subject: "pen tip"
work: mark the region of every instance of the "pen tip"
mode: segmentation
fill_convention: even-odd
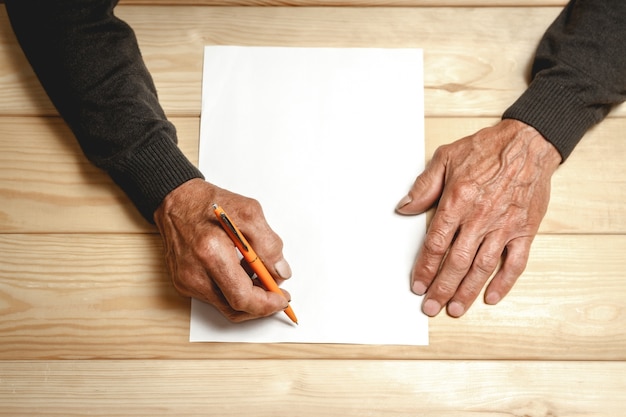
[[[214,210],[218,208],[218,206],[215,202],[214,204],[213,202],[212,207]]]

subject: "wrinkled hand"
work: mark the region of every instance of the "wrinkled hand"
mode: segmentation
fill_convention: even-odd
[[[429,316],[436,316],[445,305],[450,316],[457,317],[463,315],[475,300],[491,275],[498,269],[485,291],[485,303],[496,304],[507,294],[526,267],[531,244],[548,207],[551,176],[562,161],[558,151],[533,128],[517,120],[504,120],[495,126],[481,130],[475,134],[438,148],[423,173],[418,176],[410,192],[398,204],[397,211],[402,214],[419,214],[438,204],[411,274],[413,292],[420,295],[425,294],[422,310]]]
[[[235,194],[199,179],[194,179],[183,184],[170,193],[155,212],[154,219],[163,239],[166,252],[166,260],[174,286],[183,295],[195,298],[211,304],[230,320],[236,322],[267,316],[285,309],[290,296],[283,290],[285,296],[267,291],[253,282],[241,265],[234,245],[215,217],[212,207],[213,202],[221,205],[241,230],[279,284],[291,276],[291,269],[282,254],[282,241],[266,223],[261,207],[257,201]]]

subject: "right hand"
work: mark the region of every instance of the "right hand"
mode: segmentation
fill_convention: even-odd
[[[179,293],[211,304],[230,320],[236,322],[268,316],[285,309],[290,299],[289,293],[283,290],[284,296],[266,290],[253,282],[242,266],[233,243],[215,218],[212,207],[213,203],[221,205],[241,230],[279,285],[291,276],[291,268],[282,255],[283,242],[267,223],[258,201],[227,191],[200,179],[192,179],[169,193],[154,213],[154,219],[163,240],[166,253],[166,260],[174,286]]]

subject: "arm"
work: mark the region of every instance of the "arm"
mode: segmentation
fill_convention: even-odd
[[[605,118],[613,106],[626,100],[626,2],[618,0],[572,0],[545,33],[538,47],[532,69],[532,82],[522,96],[504,113],[503,118],[517,119],[531,125],[556,147],[564,160],[568,157],[587,130]]]
[[[588,129],[604,118],[613,105],[626,100],[626,2],[619,0],[573,0],[549,28],[538,47],[529,88],[503,115],[503,120],[497,125],[438,149],[426,169],[416,180],[411,190],[398,206],[398,212],[405,214],[420,213],[438,204],[412,272],[412,290],[418,294],[426,294],[422,308],[427,315],[434,316],[446,305],[449,315],[459,317],[467,311],[491,276],[495,272],[485,292],[485,303],[496,304],[505,296],[525,269],[531,244],[548,207],[551,176],[561,162],[565,160]]]
[[[201,177],[200,173],[187,159],[178,148],[175,128],[166,118],[159,104],[152,78],[145,67],[132,29],[113,15],[114,1],[104,0],[81,1],[71,0],[52,1],[46,0],[8,0],[6,5],[13,28],[24,52],[53,103],[72,130],[89,160],[107,172],[132,200],[145,218],[151,221],[154,211],[168,193],[187,180]]]
[[[213,305],[232,321],[239,321],[268,315],[286,308],[286,298],[255,286],[240,265],[233,245],[214,218],[209,206],[216,201],[222,204],[241,225],[245,224],[247,237],[267,264],[278,281],[290,277],[291,271],[282,257],[282,242],[266,223],[258,203],[205,182],[201,174],[178,148],[175,128],[167,119],[159,103],[152,79],[143,62],[134,33],[128,25],[113,15],[116,0],[7,0],[6,5],[13,28],[25,53],[48,95],[75,135],[87,157],[96,165],[106,171],[126,193],[148,221],[156,222],[164,242],[167,263],[174,285],[181,294],[198,298]]]

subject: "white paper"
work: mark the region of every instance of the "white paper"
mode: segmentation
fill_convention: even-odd
[[[283,284],[292,296],[291,304],[299,320],[297,327],[282,312],[267,318],[236,324],[230,323],[212,307],[196,300],[192,304],[190,341],[338,343],[428,345],[428,323],[420,308],[422,299],[410,292],[410,270],[425,232],[425,216],[405,217],[394,213],[395,204],[408,192],[416,175],[423,170],[424,160],[422,51],[418,49],[245,47],[212,46],[205,48],[199,165],[208,181],[260,201],[269,224],[283,239],[285,256],[293,271],[293,277]]]

